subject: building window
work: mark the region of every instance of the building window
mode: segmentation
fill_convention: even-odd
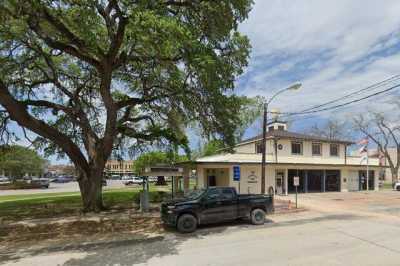
[[[255,146],[256,150],[256,153],[262,153],[262,141],[258,141],[260,142],[256,142],[256,148]]]
[[[270,126],[269,128],[268,126],[268,131],[273,131],[274,130],[274,126]]]
[[[337,144],[330,144],[330,156],[339,156],[339,145]]]
[[[278,126],[278,130],[284,130],[284,126]]]
[[[312,143],[312,155],[317,156],[323,155],[322,154],[321,149],[322,151],[321,146],[322,146],[321,143]]]
[[[292,150],[292,154],[299,155],[303,154],[302,153],[303,148],[302,146],[302,142],[292,142],[291,145]]]

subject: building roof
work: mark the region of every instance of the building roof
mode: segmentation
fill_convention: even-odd
[[[303,140],[315,141],[324,142],[338,143],[352,145],[350,144],[354,144],[354,142],[346,140],[333,139],[322,137],[312,135],[308,135],[284,130],[275,130],[271,131],[268,131],[266,135],[267,139],[276,138],[294,139]],[[260,135],[246,139],[236,145],[240,145],[246,143],[257,141],[262,139],[262,134]]]
[[[365,164],[361,164],[361,157],[351,156],[347,156],[346,163],[344,158],[341,159],[337,158],[311,157],[282,156],[278,156],[278,162],[275,162],[275,158],[272,154],[267,154],[266,160],[267,164],[290,164],[297,165],[295,164],[308,165],[323,165],[340,166],[344,165],[351,166],[356,166],[365,167]],[[218,163],[243,164],[261,164],[261,154],[235,153],[226,153],[210,156],[202,157],[197,159],[195,163],[207,163],[211,164]],[[369,158],[369,165],[375,167],[379,167],[379,160],[376,158]]]

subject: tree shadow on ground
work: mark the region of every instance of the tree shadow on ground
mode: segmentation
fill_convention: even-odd
[[[354,220],[361,219],[364,217],[348,214],[340,214],[336,215],[329,215],[317,217],[291,220],[283,222],[276,223],[272,220],[268,219],[265,225],[258,226],[254,226],[245,220],[241,220],[232,222],[200,226],[196,232],[188,234],[180,234],[170,228],[166,228],[165,233],[159,236],[149,237],[144,235],[136,234],[126,238],[100,242],[96,243],[79,243],[60,246],[55,246],[26,251],[15,255],[3,256],[3,260],[0,253],[0,261],[9,260],[16,260],[25,257],[60,252],[78,252],[87,253],[86,257],[72,259],[68,260],[64,265],[70,266],[89,265],[130,265],[148,262],[152,258],[179,254],[179,246],[186,241],[193,239],[202,239],[209,235],[228,234],[234,232],[238,229],[254,230],[262,228],[300,225],[310,223],[334,220]]]

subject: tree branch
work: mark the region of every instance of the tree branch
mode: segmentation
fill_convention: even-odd
[[[7,111],[11,119],[17,122],[20,126],[28,129],[35,133],[48,139],[58,145],[71,159],[82,171],[89,173],[89,166],[85,157],[81,152],[79,148],[75,143],[71,141],[69,137],[64,134],[56,129],[48,125],[44,122],[35,118],[31,115],[30,115],[26,109],[26,105],[14,99],[1,79],[0,80],[0,103]]]

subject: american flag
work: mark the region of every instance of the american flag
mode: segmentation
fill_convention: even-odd
[[[368,152],[367,147],[365,144],[364,146],[362,146],[359,150],[359,152],[360,154]]]
[[[364,138],[357,142],[358,145],[367,145],[369,141],[367,136],[366,138]]]

